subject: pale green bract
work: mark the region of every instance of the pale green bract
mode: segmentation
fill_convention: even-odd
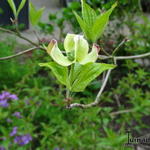
[[[58,45],[56,40],[52,40],[48,46],[47,49],[48,54],[51,56],[54,61],[60,65],[64,66],[68,66],[72,64],[77,62],[81,64],[85,64],[91,62],[95,62],[97,60],[98,56],[99,46],[98,46],[95,44],[93,44],[92,50],[89,54],[89,45],[87,41],[82,35],[68,34],[67,35],[64,41],[64,46],[66,54],[66,55],[67,56],[63,55],[62,51],[58,48]]]

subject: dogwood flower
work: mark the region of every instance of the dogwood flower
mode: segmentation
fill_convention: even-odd
[[[65,56],[59,48],[56,40],[51,40],[51,41],[46,49],[48,53],[55,62],[63,66],[68,66],[72,64],[77,62],[81,64],[85,64],[90,62],[94,62],[96,61],[98,57],[98,53],[100,49],[98,45],[94,44],[93,45],[91,52],[89,52],[89,46],[88,42],[84,38],[82,35],[68,34],[67,35],[64,41],[64,46],[66,55]]]

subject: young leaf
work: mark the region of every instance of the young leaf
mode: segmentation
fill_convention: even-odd
[[[68,86],[68,68],[60,65],[54,62],[50,62],[46,63],[41,63],[38,65],[50,68],[57,79],[58,81],[64,85]]]
[[[17,16],[16,7],[13,0],[8,0],[6,1],[10,4],[9,5],[11,8],[16,19]]]
[[[91,29],[92,34],[91,39],[92,37],[92,42],[96,42],[97,39],[100,38],[100,37],[102,34],[105,28],[108,23],[109,19],[109,17],[114,9],[117,5],[117,3],[115,3],[110,9],[101,15],[97,17],[94,24],[93,23],[92,31]]]
[[[102,34],[109,20],[109,17],[113,10],[117,5],[117,3],[116,3],[113,5],[112,6],[109,10],[101,15],[97,16],[95,11],[84,1],[86,0],[81,0],[82,8],[82,18],[75,12],[74,13],[77,20],[84,34],[87,39],[93,42],[96,42],[100,37]],[[83,20],[81,19],[83,18]]]
[[[26,0],[22,0],[17,11],[17,17],[24,6],[26,2]]]
[[[84,22],[88,25],[86,26],[91,27],[93,24],[97,16],[95,10],[94,12],[94,8],[93,10],[87,3],[86,4],[84,0],[81,0],[82,6],[82,15]]]
[[[71,70],[71,72],[69,76],[70,86],[70,90],[74,92],[80,92],[84,90],[90,82],[96,78],[98,76],[104,71],[110,69],[112,69],[116,66],[111,64],[97,63],[90,63],[83,65],[78,64],[77,62]]]
[[[34,26],[38,24],[41,18],[45,8],[44,7],[38,10],[36,10],[36,9],[32,3],[30,2],[29,6],[30,8],[30,13],[29,13],[31,24]]]
[[[86,24],[79,15],[75,12],[74,13],[74,14],[83,32],[86,38],[89,38],[90,34],[89,36],[89,30],[87,25]]]

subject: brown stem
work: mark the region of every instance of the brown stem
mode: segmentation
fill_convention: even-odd
[[[33,42],[27,38],[20,34],[21,33],[17,31],[17,32],[12,31],[4,28],[0,27],[0,31],[6,32],[17,36],[22,39],[33,45],[37,47],[38,45],[39,47],[39,45]]]
[[[10,56],[2,57],[1,56],[0,60],[6,60],[17,57],[18,56],[22,55],[29,52],[34,50],[41,49],[41,47],[36,47],[32,48],[25,50],[21,52],[19,52],[16,54]]]
[[[136,111],[132,109],[128,109],[126,110],[122,110],[115,112],[110,113],[110,116],[115,116],[120,114],[133,112]]]

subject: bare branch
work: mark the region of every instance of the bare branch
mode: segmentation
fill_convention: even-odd
[[[121,42],[113,51],[112,55],[114,55],[119,49],[119,48],[127,42],[130,41],[126,38],[124,38]]]
[[[110,113],[110,117],[111,115],[112,117],[120,114],[133,112],[136,110],[132,109],[128,109],[126,110],[122,110],[115,112]]]
[[[36,47],[32,48],[25,50],[21,52],[19,52],[16,54],[10,56],[2,57],[1,56],[0,60],[6,60],[17,57],[18,56],[22,55],[29,52],[34,50],[41,49],[41,47]],[[43,49],[42,48],[42,50],[43,50]]]
[[[99,55],[99,59],[104,60],[109,59],[113,58],[111,59],[115,58],[116,60],[120,60],[133,59],[137,59],[145,57],[150,56],[150,52],[142,54],[139,55],[131,56],[111,56]]]
[[[111,72],[111,68],[109,71],[108,69],[106,76],[102,85],[96,97],[94,102],[89,104],[83,104],[75,103],[68,105],[70,106],[66,108],[80,107],[83,108],[87,108],[92,107],[98,105],[100,101],[100,97],[102,93],[103,92],[105,87],[106,87],[107,82]]]
[[[120,56],[114,57],[117,59],[115,60],[119,60],[132,59],[137,59],[145,57],[150,56],[150,52],[142,54],[139,55],[131,56]]]
[[[0,27],[0,31],[6,32],[12,34],[17,34],[15,32],[4,28]]]
[[[114,97],[116,101],[118,107],[121,107],[121,102],[120,104],[119,96],[116,94],[114,94]]]
[[[36,43],[35,43],[27,38],[23,36],[19,33],[15,35],[19,36],[18,37],[24,40],[33,45],[38,47],[40,45]]]
[[[33,45],[37,47],[40,46],[36,43],[35,43],[27,38],[20,34],[20,32],[15,32],[8,29],[7,29],[0,27],[0,31],[6,32],[17,36],[22,39]]]

